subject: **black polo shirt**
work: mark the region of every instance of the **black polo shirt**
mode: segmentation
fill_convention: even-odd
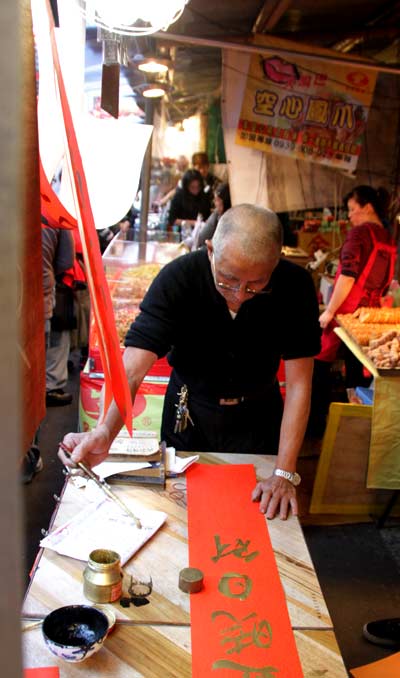
[[[151,285],[140,306],[141,312],[132,324],[125,339],[125,346],[133,346],[149,350],[161,357],[168,355],[168,361],[192,391],[207,398],[236,397],[264,393],[275,381],[280,359],[286,360],[317,355],[320,350],[320,332],[316,294],[310,274],[304,269],[283,259],[278,264],[267,287],[268,294],[258,295],[243,303],[233,320],[225,301],[215,287],[206,248],[178,257],[164,266]]]

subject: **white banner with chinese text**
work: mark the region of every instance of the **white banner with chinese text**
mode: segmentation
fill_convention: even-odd
[[[236,143],[267,152],[319,163],[354,172],[361,151],[363,134],[366,126],[376,80],[376,73],[368,69],[352,65],[340,65],[299,56],[289,60],[272,52],[261,55],[254,54],[251,58],[236,135]]]

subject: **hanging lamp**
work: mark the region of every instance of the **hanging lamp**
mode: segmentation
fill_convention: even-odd
[[[111,0],[76,0],[87,23],[93,23],[112,32],[130,36],[143,36],[152,34],[161,30],[165,30],[180,18],[189,0]]]

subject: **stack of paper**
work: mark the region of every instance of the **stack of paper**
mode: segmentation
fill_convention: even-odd
[[[123,435],[117,436],[111,445],[109,457],[101,466],[100,473],[112,483],[146,483],[165,484],[165,462],[157,433],[152,431],[142,431],[134,430],[132,438]],[[111,473],[106,467],[110,464],[114,465],[119,461],[119,467]],[[97,466],[95,470],[99,474]]]

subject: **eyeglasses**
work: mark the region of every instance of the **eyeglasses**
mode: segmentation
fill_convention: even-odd
[[[241,290],[243,286],[233,286],[217,280],[215,268],[214,257],[214,252],[211,259],[211,267],[215,284],[218,288],[229,294],[233,295],[238,294]],[[259,290],[246,286],[244,289],[244,293],[251,296],[270,294],[270,290],[261,289]]]
[[[228,293],[233,294],[237,294],[241,291],[241,287],[237,287],[231,286],[222,282],[215,281],[216,286],[221,289]],[[252,296],[261,295],[269,294],[269,290],[256,290],[252,288],[245,286],[244,293]]]

